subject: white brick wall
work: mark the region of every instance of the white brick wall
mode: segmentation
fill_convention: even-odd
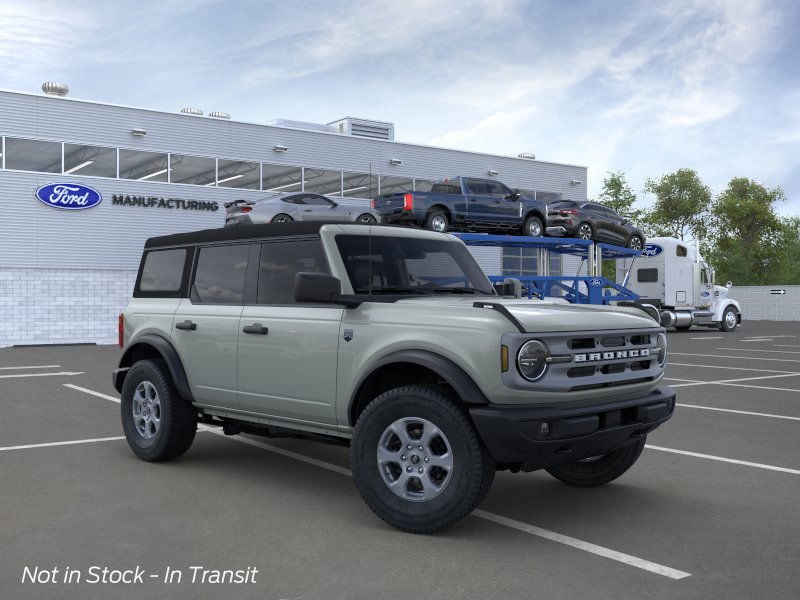
[[[743,319],[752,320],[800,321],[800,286],[774,285],[772,286],[735,286],[731,289],[730,296],[738,301],[741,306]],[[773,294],[772,290],[785,290],[786,294]]]
[[[137,272],[129,270],[91,270],[12,268],[0,268],[0,347],[18,344],[93,343],[105,344],[117,342],[117,316],[128,305]]]

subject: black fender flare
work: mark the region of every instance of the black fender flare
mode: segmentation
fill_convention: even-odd
[[[119,368],[114,370],[113,383],[116,390],[121,393],[125,375],[133,363],[133,358],[136,349],[145,346],[149,346],[156,350],[168,366],[173,382],[181,397],[189,402],[193,400],[185,370],[177,351],[167,339],[157,334],[146,334],[135,339],[125,351],[119,362]]]
[[[380,368],[395,363],[410,363],[424,367],[437,374],[448,383],[463,402],[467,404],[488,404],[489,401],[473,379],[459,366],[451,360],[433,352],[424,350],[399,350],[382,357],[370,365],[366,375],[359,380],[351,395],[348,407],[348,412],[351,422],[354,421],[352,411],[366,381]]]
[[[546,219],[543,212],[537,207],[532,207],[523,214],[522,225],[529,217],[534,216],[538,218],[542,223],[543,229],[546,229],[547,225]]]

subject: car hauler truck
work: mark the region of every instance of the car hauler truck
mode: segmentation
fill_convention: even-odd
[[[731,283],[724,287],[715,284],[713,270],[702,258],[697,250],[677,238],[650,238],[640,257],[617,260],[616,278],[618,283],[640,296],[639,303],[652,305],[660,310],[662,326],[675,328],[679,330],[688,330],[692,325],[714,327],[726,332],[734,330],[741,322],[741,311],[738,302],[728,297]]]

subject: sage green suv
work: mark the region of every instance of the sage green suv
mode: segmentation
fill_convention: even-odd
[[[636,307],[573,306],[564,303],[500,297],[461,240],[445,234],[396,227],[330,223],[294,223],[275,225],[247,225],[153,238],[146,242],[132,300],[119,321],[124,353],[112,379],[121,396],[122,424],[131,450],[146,462],[177,458],[190,448],[198,423],[221,427],[225,433],[304,438],[350,446],[353,478],[365,502],[382,519],[401,530],[422,533],[445,528],[471,512],[487,495],[496,470],[527,471],[543,469],[572,486],[596,486],[612,481],[635,464],[648,433],[671,417],[676,397],[669,387],[659,387],[666,358],[666,336],[657,322]]]

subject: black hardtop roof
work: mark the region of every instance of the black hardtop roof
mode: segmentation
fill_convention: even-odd
[[[267,224],[238,225],[227,227],[194,231],[150,238],[145,241],[144,249],[163,247],[189,245],[213,242],[222,242],[263,238],[287,237],[318,234],[320,228],[326,224],[342,224],[364,226],[370,226],[366,224],[361,224],[350,221],[337,221],[329,220],[316,222],[299,222]],[[375,227],[388,227],[384,225],[371,225]]]

